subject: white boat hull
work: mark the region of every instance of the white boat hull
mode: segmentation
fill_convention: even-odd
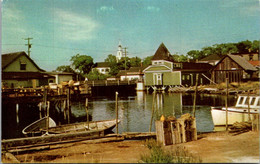
[[[247,109],[244,113],[242,110],[238,111],[235,111],[231,109],[232,110],[228,110],[228,125],[231,125],[235,123],[236,122],[240,122],[249,121],[249,119]],[[212,119],[215,127],[216,126],[221,126],[226,125],[226,112],[225,108],[212,108],[211,111]],[[256,111],[252,111],[250,114],[251,121],[253,118],[253,114],[254,114],[258,113]]]

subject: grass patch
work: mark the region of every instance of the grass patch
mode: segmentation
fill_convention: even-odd
[[[158,144],[155,139],[145,140],[145,146],[147,146],[150,151],[150,154],[147,154],[141,155],[141,162],[148,163],[200,163],[203,161],[199,158],[194,156],[185,149],[185,147],[177,147],[169,151],[163,150],[163,149],[162,145]]]

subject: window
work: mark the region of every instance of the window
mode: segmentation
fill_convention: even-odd
[[[190,75],[187,75],[187,80],[190,80]]]
[[[20,70],[26,70],[26,63],[20,63]]]

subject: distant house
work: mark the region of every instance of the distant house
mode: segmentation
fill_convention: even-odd
[[[55,79],[56,78],[46,73],[44,69],[39,68],[36,64],[26,53],[22,51],[23,52],[17,52],[13,53],[5,54],[2,55],[2,86],[5,87],[13,88],[18,87],[36,87],[44,85],[49,85],[47,84]]]
[[[154,55],[152,59],[152,65],[149,66],[143,70],[144,74],[144,80],[145,86],[167,86],[186,85],[190,86],[191,85],[195,85],[196,75],[197,74],[199,74],[199,79],[198,83],[201,84],[205,84],[209,83],[209,70],[213,67],[209,64],[205,63],[191,63],[185,62],[183,63],[174,61],[170,53],[163,43],[162,43],[157,50]]]
[[[54,81],[48,81],[51,83],[61,84],[63,82],[67,82],[71,80],[73,80],[74,73],[66,72],[48,72],[48,74],[54,77],[55,77]]]
[[[130,67],[130,69],[125,71],[126,70],[120,70],[118,74],[117,75],[118,79],[119,77],[121,81],[128,80],[128,81],[135,80],[142,81],[143,77],[143,75],[142,68],[140,67]]]
[[[259,57],[259,53],[257,52],[258,53],[250,52],[248,53],[232,53],[232,55],[235,55],[240,56],[247,60],[248,61],[259,61],[260,60]]]
[[[233,82],[237,82],[239,83],[246,80],[250,80],[252,77],[254,72],[258,71],[257,70],[253,65],[248,62],[245,58],[238,55],[233,55],[229,54],[222,57],[222,58],[218,63],[218,64],[214,66],[211,72],[212,72],[212,76],[211,77],[213,82],[218,83],[226,82],[226,78],[228,78],[230,83]]]
[[[257,61],[247,61],[254,66],[257,70],[254,74],[253,72],[252,78],[258,80],[256,79],[260,79],[260,61],[259,60]]]
[[[108,74],[110,71],[110,67],[108,62],[97,62],[92,69],[92,71],[97,70],[99,73],[104,74]]]
[[[221,55],[213,54],[208,56],[207,56],[198,61],[198,63],[206,63],[210,64],[214,66],[215,65],[221,60],[222,56]]]

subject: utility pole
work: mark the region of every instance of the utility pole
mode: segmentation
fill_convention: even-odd
[[[34,39],[32,38],[28,38],[30,37],[26,38],[23,40],[28,40],[28,43],[24,45],[28,46],[28,55],[30,58],[30,49],[32,45],[30,42],[31,39]]]
[[[125,52],[125,81],[126,79],[127,74],[126,69],[126,62],[127,50],[126,52],[127,47],[124,48]]]

